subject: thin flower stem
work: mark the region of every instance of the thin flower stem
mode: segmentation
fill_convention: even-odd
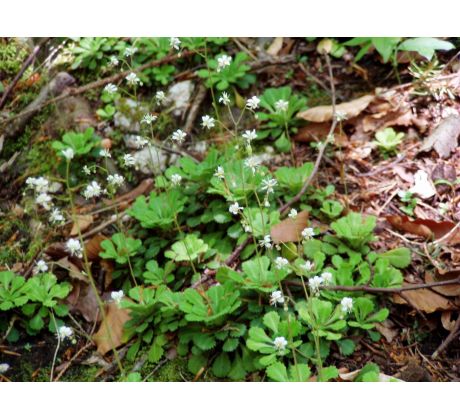
[[[50,311],[52,320],[53,320],[54,325],[57,336],[58,343],[57,344],[53,358],[50,375],[50,382],[53,382],[55,364],[57,359],[57,357],[61,342],[61,338],[58,329],[57,323],[55,318],[54,311],[51,309]]]

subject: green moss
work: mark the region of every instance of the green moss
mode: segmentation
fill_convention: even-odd
[[[9,39],[0,43],[0,80],[10,79],[16,75],[19,71],[21,67],[23,62],[29,53],[28,52],[28,48],[23,44],[14,39]]]

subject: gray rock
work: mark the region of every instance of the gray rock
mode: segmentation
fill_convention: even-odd
[[[118,128],[127,133],[140,133],[140,122],[143,116],[148,112],[148,108],[129,98],[123,98],[116,102],[116,107],[117,111],[114,116],[114,125]]]
[[[155,145],[151,145],[145,147],[141,150],[133,154],[136,161],[136,169],[147,175],[162,173],[169,165],[174,164],[177,159],[177,155],[168,153],[161,149],[154,146]]]
[[[125,134],[123,138],[125,145],[130,149],[138,149],[137,145],[137,141],[143,138],[144,137],[137,134]]]
[[[194,85],[192,81],[186,80],[177,83],[171,86],[168,90],[166,98],[168,104],[174,107],[172,111],[173,115],[177,117],[182,115],[187,109],[189,107],[193,91],[194,91]]]

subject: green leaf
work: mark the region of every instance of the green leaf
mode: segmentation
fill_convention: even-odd
[[[178,262],[183,261],[192,261],[198,259],[199,256],[204,253],[208,250],[208,246],[203,240],[198,238],[195,234],[190,234],[185,237],[185,239],[174,243],[171,248],[171,250],[165,252],[165,256]]]
[[[442,50],[447,51],[452,49],[456,47],[452,43],[435,38],[425,37],[421,37],[419,38],[414,38],[403,41],[400,45],[398,49],[402,51],[414,51],[418,53],[424,57],[428,60],[431,60],[436,50]]]
[[[372,37],[372,43],[376,49],[382,57],[384,62],[386,63],[395,51],[395,49],[400,40],[400,37]]]
[[[354,341],[350,339],[345,339],[337,341],[337,344],[339,348],[341,354],[345,356],[350,356],[355,350],[356,345]]]
[[[155,337],[148,353],[148,361],[152,363],[156,363],[160,360],[164,353],[164,346],[168,341],[165,335],[160,335]]]
[[[231,352],[235,350],[238,347],[239,341],[237,338],[228,338],[224,343],[222,347],[222,350],[226,352]]]
[[[346,216],[339,219],[331,224],[331,228],[335,231],[338,237],[345,240],[353,249],[359,250],[364,245],[373,240],[373,236],[372,234],[376,224],[376,216],[368,216],[364,217],[358,213],[351,212]]]
[[[221,378],[226,377],[229,373],[232,367],[230,360],[230,359],[227,353],[221,353],[215,360],[212,366],[212,371],[215,376],[219,378]]]
[[[332,379],[334,379],[338,377],[339,376],[339,372],[337,368],[334,366],[327,366],[329,367],[324,367],[321,372],[321,380],[322,382],[326,382]]]
[[[263,317],[263,321],[264,325],[268,327],[275,334],[279,333],[278,332],[278,328],[280,320],[280,315],[276,312],[272,311],[268,313]]]
[[[287,372],[287,370],[284,364],[280,362],[276,362],[267,367],[266,372],[268,377],[274,381],[279,382],[289,382],[289,378]]]
[[[379,255],[378,257],[384,259],[388,260],[391,265],[397,268],[404,268],[408,267],[411,261],[411,254],[410,249],[403,247],[391,250]]]
[[[139,239],[135,239],[130,237],[126,237],[123,233],[117,233],[112,236],[111,240],[105,240],[101,242],[101,247],[105,250],[99,254],[102,258],[109,259],[115,259],[117,263],[122,264],[127,263],[129,258],[136,255],[137,251],[142,245],[142,241]]]

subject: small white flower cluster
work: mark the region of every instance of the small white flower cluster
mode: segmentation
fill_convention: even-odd
[[[352,311],[353,307],[353,299],[349,297],[344,297],[341,301],[341,308],[342,312],[346,313],[350,313]]]
[[[102,157],[107,158],[111,158],[111,155],[108,149],[101,149],[100,153],[99,151],[99,156]]]
[[[312,262],[307,260],[305,263],[300,265],[300,268],[306,271],[307,272],[312,271],[314,268],[314,263]]]
[[[133,166],[136,164],[136,160],[135,157],[128,153],[129,154],[124,154],[123,157],[124,165],[127,167]]]
[[[277,112],[285,112],[287,111],[289,106],[289,102],[285,100],[281,99],[275,102],[275,108]]]
[[[215,125],[215,119],[212,117],[208,115],[204,115],[202,118],[202,127],[209,129],[213,128]]]
[[[289,213],[288,216],[291,219],[295,220],[297,217],[298,213],[296,209],[292,208]]]
[[[134,55],[137,51],[137,48],[133,46],[128,46],[124,51],[124,56],[126,57],[130,57]]]
[[[112,186],[115,189],[123,185],[124,181],[124,177],[118,174],[112,174],[107,176],[107,181],[111,187]]]
[[[253,111],[259,108],[260,100],[257,96],[253,96],[253,97],[247,100],[246,103],[246,107],[251,110]]]
[[[178,174],[173,174],[171,177],[171,181],[174,186],[178,186],[181,182],[182,178],[182,176]]]
[[[170,47],[177,50],[180,50],[180,46],[181,42],[179,38],[175,37],[170,37]]]
[[[217,72],[220,72],[225,68],[229,66],[230,66],[232,59],[233,58],[225,54],[219,57],[218,56],[217,63],[218,63],[217,68]]]
[[[255,156],[251,156],[247,158],[246,158],[244,162],[245,166],[251,169],[253,174],[255,174],[260,164],[260,159]]]
[[[179,129],[172,133],[172,141],[179,143],[177,144],[182,144],[184,141],[187,135],[187,133],[180,129]]]
[[[42,177],[29,177],[26,181],[28,188],[34,189],[35,197],[35,203],[42,207],[46,210],[50,210],[49,223],[60,223],[64,221],[64,217],[58,208],[53,207],[52,202],[52,197],[48,193],[50,186],[49,182],[46,178]]]
[[[240,206],[238,202],[235,201],[234,203],[229,206],[229,212],[232,214],[236,215],[241,211],[243,210],[243,207]]]
[[[310,228],[307,228],[303,229],[302,233],[301,233],[303,238],[307,240],[313,238],[311,237],[315,236],[315,233],[313,229],[313,228],[308,227]]]
[[[273,247],[272,240],[271,236],[266,234],[262,240],[259,240],[259,244],[261,247],[265,247],[266,249],[270,249]]]
[[[150,113],[148,113],[144,115],[141,121],[141,124],[145,124],[150,125],[157,120],[157,116],[154,115]]]
[[[109,60],[110,60],[109,65],[110,67],[114,67],[118,65],[119,63],[119,61],[117,57],[113,56],[111,56]]]
[[[309,279],[308,283],[310,289],[312,293],[316,295],[319,294],[319,290],[320,286],[324,285],[328,285],[331,284],[332,280],[332,274],[328,272],[324,272],[321,276],[315,276]]]
[[[120,291],[112,291],[111,294],[111,299],[118,304],[120,303],[124,296],[124,294],[123,290],[118,290]]]
[[[33,270],[33,272],[35,275],[40,273],[44,273],[48,271],[48,266],[44,260],[42,259],[41,259],[37,261]]]
[[[99,197],[102,193],[103,191],[100,185],[97,181],[92,181],[91,183],[87,185],[83,193],[83,195],[87,200],[92,198]]]
[[[213,174],[218,178],[223,180],[224,178],[225,180],[225,174],[224,170],[222,166],[218,166],[216,172]]]
[[[4,374],[5,373],[10,369],[10,365],[7,363],[1,363],[0,366],[0,374]]]
[[[144,138],[140,136],[136,136],[133,142],[134,142],[134,146],[138,149],[142,149],[143,147],[149,143],[148,139]]]
[[[108,83],[104,88],[104,91],[110,95],[115,95],[113,94],[117,93],[118,89],[116,85],[112,83]]]
[[[219,103],[222,103],[224,106],[228,106],[230,103],[230,98],[227,92],[224,91],[219,98]]]
[[[72,238],[70,238],[66,243],[66,247],[69,252],[70,252],[71,256],[75,256],[79,258],[82,258],[82,253],[83,249],[81,244],[79,240]]]
[[[278,304],[284,304],[285,300],[282,291],[276,290],[271,293],[270,300],[270,305],[275,306]]]
[[[251,146],[251,142],[257,138],[257,134],[256,130],[252,129],[254,130],[247,130],[242,134],[242,138],[245,140],[247,148]]]
[[[164,92],[162,91],[157,91],[155,95],[155,99],[159,105],[163,105],[166,100],[166,96]]]
[[[68,338],[70,339],[74,334],[72,328],[68,327],[64,325],[64,326],[59,327],[57,334],[61,340],[64,340]]]
[[[289,262],[286,258],[280,257],[276,257],[275,261],[275,265],[278,270],[280,270],[286,267],[289,263]]]
[[[285,337],[279,336],[281,337],[276,337],[274,341],[273,342],[274,347],[280,352],[284,351],[285,350],[288,343]]]
[[[69,147],[61,151],[62,155],[68,160],[70,161],[71,160],[74,158],[75,153],[73,149]]]
[[[142,83],[138,76],[134,72],[130,72],[126,77],[125,79],[127,82],[127,84],[131,86],[142,85]]]
[[[266,195],[271,194],[274,192],[274,188],[277,184],[277,180],[273,178],[267,178],[262,180],[262,184],[261,191],[266,191]]]

